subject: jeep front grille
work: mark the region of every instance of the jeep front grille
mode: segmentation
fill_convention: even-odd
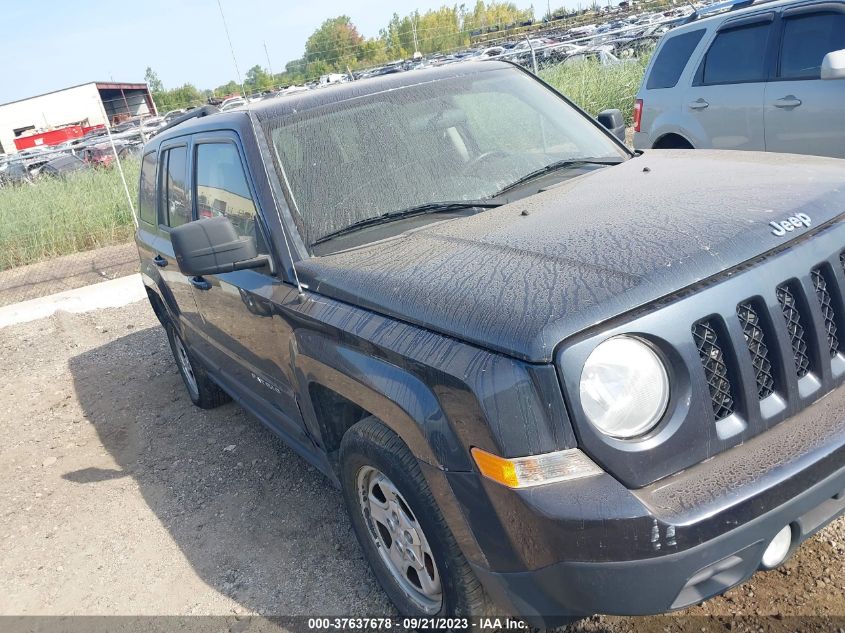
[[[808,355],[808,348],[805,330],[794,292],[790,288],[790,284],[782,284],[776,288],[777,299],[780,305],[787,328],[793,353],[796,374],[800,378],[806,376],[810,369],[810,359]]]
[[[753,301],[747,301],[737,306],[737,312],[743,331],[744,336],[755,374],[757,391],[760,401],[773,393],[775,384],[766,338],[760,316],[761,311],[759,302]]]
[[[828,289],[827,277],[826,272],[820,266],[811,271],[813,285],[820,305],[824,324],[826,337],[828,342],[829,352],[831,358],[835,357],[839,351],[839,342],[837,332],[836,318],[833,307],[831,295]]]
[[[729,313],[719,311],[692,324],[692,336],[701,362],[715,420],[719,421],[733,414],[759,419],[781,414],[796,392],[801,400],[812,396],[821,384],[845,379],[845,285],[840,281],[845,270],[845,251],[841,251],[825,262],[804,269],[806,273],[771,286],[758,285],[760,295],[747,298],[734,305],[735,318]],[[776,394],[781,399],[764,405],[759,403]],[[799,390],[788,388],[797,378]],[[813,378],[802,387],[800,382],[809,376]]]
[[[693,325],[692,332],[704,370],[711,398],[711,402],[716,420],[724,419],[733,413],[734,403],[727,365],[719,340],[720,338],[715,321],[704,319]]]

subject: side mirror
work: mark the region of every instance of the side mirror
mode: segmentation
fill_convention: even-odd
[[[598,114],[597,119],[600,124],[607,129],[618,139],[623,143],[625,140],[625,124],[624,117],[619,109],[607,109]]]
[[[845,49],[831,52],[824,57],[821,68],[821,80],[845,79]]]
[[[170,234],[174,252],[180,271],[187,276],[199,276],[223,273],[264,266],[268,261],[267,256],[258,256],[254,238],[239,236],[226,216],[219,216],[190,222],[173,229]]]

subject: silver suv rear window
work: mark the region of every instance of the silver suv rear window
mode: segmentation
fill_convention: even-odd
[[[693,52],[705,33],[705,28],[680,34],[667,39],[657,56],[648,78],[646,88],[650,90],[655,89],[671,88],[676,85]]]

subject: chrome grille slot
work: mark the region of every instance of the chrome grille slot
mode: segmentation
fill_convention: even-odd
[[[836,323],[836,315],[833,307],[833,303],[829,288],[833,284],[829,282],[830,278],[826,271],[821,267],[816,267],[811,272],[811,277],[816,296],[822,313],[826,338],[828,343],[828,350],[831,358],[835,357],[839,351],[839,346],[838,329]]]
[[[755,375],[758,396],[761,401],[775,391],[775,381],[768,347],[766,343],[766,335],[764,329],[764,325],[760,316],[764,310],[760,303],[756,301],[749,300],[738,305],[736,309],[742,328],[749,355],[750,355]]]
[[[710,319],[704,319],[695,323],[692,328],[692,333],[702,364],[711,397],[711,402],[716,420],[724,419],[734,412],[734,400],[724,352],[720,344],[722,337],[717,323]],[[723,337],[726,342],[727,337]]]
[[[777,298],[780,305],[787,328],[793,353],[796,375],[801,379],[809,373],[811,364],[807,346],[806,334],[794,289],[786,282],[777,287],[776,292]]]

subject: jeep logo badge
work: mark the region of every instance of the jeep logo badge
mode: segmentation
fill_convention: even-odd
[[[777,236],[780,237],[784,236],[785,234],[803,226],[809,228],[811,224],[811,219],[807,214],[799,213],[782,221],[777,222],[772,220],[769,224],[772,228],[772,233]]]

